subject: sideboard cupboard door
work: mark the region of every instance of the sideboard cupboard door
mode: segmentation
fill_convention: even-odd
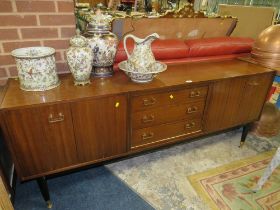
[[[116,95],[118,96],[107,97],[76,102],[72,103],[71,105],[74,127],[77,144],[78,155],[80,162],[88,162],[124,153],[127,149],[126,132],[126,120],[127,100],[125,95]]]
[[[229,79],[216,82],[212,85],[211,97],[209,98],[209,102],[205,117],[205,129],[207,132],[211,132],[220,130],[248,123],[258,119],[265,101],[266,95],[271,84],[273,77],[273,73],[267,73],[254,76],[238,78]]]
[[[204,129],[208,132],[211,132],[221,130],[225,128],[228,128],[234,125],[236,120],[236,115],[239,111],[240,98],[242,98],[244,87],[245,81],[246,83],[246,78],[236,78],[232,79],[222,80],[214,83],[211,88],[212,89],[211,94],[205,116],[205,125]]]
[[[13,110],[5,112],[5,118],[11,138],[10,140],[18,162],[20,167],[20,174],[22,178],[26,178],[44,174],[77,163],[77,158],[76,147],[73,129],[70,106],[67,104],[61,104],[57,105],[54,105],[38,107]]]
[[[238,116],[238,122],[244,123],[252,121],[258,120],[260,113],[262,109],[267,96],[268,91],[271,87],[272,80],[273,78],[271,74],[261,74],[263,75],[258,75],[249,77],[246,81],[245,87],[245,91],[240,105],[240,113]]]

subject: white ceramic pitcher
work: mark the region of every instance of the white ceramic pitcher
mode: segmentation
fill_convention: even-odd
[[[154,40],[159,38],[159,36],[156,32],[152,34],[143,39],[141,39],[133,35],[129,34],[124,37],[124,48],[128,58],[127,63],[127,70],[134,72],[144,73],[149,72],[149,66],[153,65],[156,62],[151,48],[151,44]],[[126,42],[128,38],[132,38],[134,40],[135,44],[134,48],[132,53],[130,55],[129,53],[126,46]]]

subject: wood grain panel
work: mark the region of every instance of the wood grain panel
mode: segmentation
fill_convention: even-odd
[[[207,132],[211,132],[220,130],[248,123],[258,119],[260,114],[268,91],[271,84],[273,74],[263,74],[261,75],[229,79],[217,82],[213,84],[211,96],[207,109],[205,117],[205,128]]]
[[[172,105],[183,103],[186,103],[198,100],[205,98],[207,94],[208,88],[207,86],[203,86],[201,87],[191,88],[179,90],[160,92],[161,93],[152,93],[139,96],[133,96],[131,100],[131,107],[132,111],[136,111],[149,109],[161,106]]]
[[[152,82],[144,85],[131,82],[129,78],[121,71],[115,73],[114,77],[108,78],[92,78],[92,84],[84,87],[77,87],[73,85],[73,79],[71,74],[60,75],[61,83],[59,87],[43,92],[31,92],[19,90],[19,81],[17,81],[10,79],[4,99],[0,107],[2,109],[13,109],[19,107],[38,105],[43,105],[52,103],[81,100],[91,97],[96,97],[133,92],[139,92],[157,90],[169,87],[183,86],[190,88],[200,83],[212,81],[223,80],[227,78],[241,77],[245,76],[254,75],[267,72],[273,73],[276,71],[263,67],[234,59],[232,60],[198,62],[168,65],[167,70],[158,75]],[[190,83],[186,83],[186,81],[191,81]]]
[[[204,100],[200,100],[200,101],[184,104],[169,106],[164,106],[159,108],[149,109],[149,110],[132,113],[132,126],[134,129],[148,127],[169,122],[183,120],[181,119],[199,118],[202,116],[204,109],[205,102]]]
[[[74,127],[77,143],[77,148],[80,162],[92,161],[119,154],[126,152],[127,145],[126,136],[126,118],[127,100],[125,95],[120,95],[116,96],[89,100],[73,103],[71,105]]]
[[[7,123],[9,132],[11,136],[11,141],[15,154],[21,168],[17,168],[22,176],[29,176],[42,173],[71,165],[77,163],[76,147],[73,130],[70,108],[69,104],[58,104],[56,105],[26,109],[21,109],[14,111],[7,111],[4,116]],[[61,112],[64,116],[64,120],[53,123],[49,123],[49,115],[51,114],[56,118]]]
[[[131,147],[132,149],[137,147],[155,143],[162,141],[166,141],[173,138],[180,136],[186,136],[191,134],[200,132],[201,130],[201,119],[192,119],[190,120],[189,120],[178,122],[150,127],[136,130],[133,131],[132,136],[131,143]]]
[[[266,74],[267,75],[262,75],[252,76],[248,78],[245,85],[245,89],[240,105],[240,112],[237,123],[248,122],[253,121],[258,119],[262,110],[267,94],[271,87],[271,82],[273,78],[272,75]]]
[[[235,125],[240,111],[240,105],[244,91],[245,86],[246,78],[235,78],[233,79],[229,79],[217,82],[213,84],[212,94],[209,103],[205,118],[205,129],[209,132],[215,131],[230,127]]]

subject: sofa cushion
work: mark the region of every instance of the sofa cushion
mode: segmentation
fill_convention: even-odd
[[[189,57],[198,57],[209,56],[226,55],[233,54],[248,53],[251,51],[254,40],[250,38],[230,37],[220,37],[216,38],[197,39],[193,40],[186,40],[185,42],[189,47]]]
[[[185,43],[184,41],[180,40],[171,39],[169,40],[156,40],[152,42],[152,50],[156,59],[158,60],[175,59],[185,58],[188,57],[189,52],[189,48]],[[127,57],[124,49],[123,42],[120,42],[115,59],[115,62],[118,63],[122,61],[127,59]],[[129,39],[127,41],[127,48],[130,54],[132,52],[134,47],[134,43],[133,40]]]
[[[160,61],[166,64],[180,64],[194,62],[208,62],[213,61],[230,60],[239,57],[248,55],[248,53],[243,53],[245,54],[240,53],[242,54],[237,54],[221,55],[213,56],[195,57],[190,57],[175,59],[170,59],[162,60]],[[115,63],[114,66],[114,70],[117,71],[119,70],[119,68],[117,63]]]

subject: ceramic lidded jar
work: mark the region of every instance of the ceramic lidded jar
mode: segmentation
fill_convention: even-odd
[[[113,66],[115,55],[117,50],[118,40],[116,35],[110,32],[111,28],[112,17],[109,15],[102,14],[101,10],[97,10],[95,15],[91,16],[91,19],[88,24],[85,33],[83,34],[88,40],[89,45],[92,50],[94,55],[93,62],[93,75],[97,77],[105,77],[113,75]]]
[[[48,47],[29,47],[27,48],[22,48],[16,49],[11,52],[12,56],[15,57],[19,80],[21,89],[27,91],[43,91],[51,89],[59,86],[60,82],[58,78],[55,60],[55,49]]]
[[[93,55],[93,53],[91,49],[88,45],[88,43],[87,39],[79,34],[78,30],[76,35],[70,39],[70,45],[71,45],[66,52],[67,62],[69,66],[71,72],[74,78],[74,84],[77,85],[83,85],[90,84],[90,77],[92,69]]]

